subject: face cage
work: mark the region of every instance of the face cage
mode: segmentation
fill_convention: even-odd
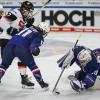
[[[28,10],[24,8],[23,7],[22,12],[23,14],[27,12],[30,13],[28,15],[32,16],[33,14],[33,10],[32,9]]]
[[[91,53],[90,55],[86,55],[88,56],[83,58],[85,59],[80,59],[78,56],[78,60],[79,60],[81,64],[86,64],[92,60]]]
[[[47,36],[48,32],[43,31],[43,38],[45,38]]]

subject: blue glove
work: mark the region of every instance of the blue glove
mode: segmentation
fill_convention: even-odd
[[[31,52],[34,56],[38,56],[40,52],[40,49],[37,47],[35,47],[35,48],[31,50]]]

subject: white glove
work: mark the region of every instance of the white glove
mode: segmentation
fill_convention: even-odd
[[[68,51],[68,54],[64,62],[63,63],[62,68],[64,68],[68,66],[70,66],[70,64],[73,58],[74,58],[74,54],[72,50],[72,49]]]

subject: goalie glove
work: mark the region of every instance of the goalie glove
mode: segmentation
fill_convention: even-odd
[[[69,50],[68,54],[64,61],[63,60],[62,68],[67,68],[65,67],[70,66],[71,62],[74,57],[74,52],[71,50],[73,49]]]

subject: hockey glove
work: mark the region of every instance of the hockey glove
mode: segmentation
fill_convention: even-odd
[[[28,20],[27,18],[27,22],[26,26],[27,28],[32,26],[32,25],[34,22],[34,18],[29,18]]]
[[[37,47],[35,47],[35,48],[31,50],[31,52],[34,56],[38,56],[40,52],[40,49]]]
[[[18,34],[18,30],[17,29],[13,27],[9,27],[7,30],[7,34],[12,35],[10,36],[14,36],[17,32]]]

